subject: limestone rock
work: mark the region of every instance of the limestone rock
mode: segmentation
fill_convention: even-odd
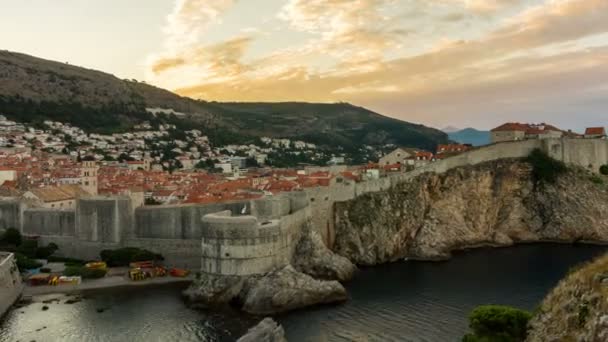
[[[373,265],[400,260],[404,258],[432,260],[449,258],[452,250],[481,246],[506,246],[521,242],[548,241],[572,242],[581,240],[603,242],[608,241],[608,186],[592,182],[587,171],[573,167],[554,184],[537,185],[532,181],[530,164],[518,159],[507,159],[449,170],[444,174],[427,173],[396,185],[386,191],[365,194],[349,201],[336,203],[334,214],[336,240],[333,249],[337,253],[360,265]]]
[[[243,310],[253,314],[275,314],[315,305],[332,303],[346,301],[348,297],[345,289],[338,281],[325,281],[317,280],[303,273],[296,271],[290,264],[282,269],[268,274],[253,283],[247,291],[244,301]]]
[[[325,246],[319,233],[309,228],[303,232],[303,236],[299,242],[296,248],[292,263],[297,270],[318,279],[330,280],[347,281],[352,279],[357,269],[351,261],[344,257],[336,254],[331,251]]]
[[[237,340],[237,342],[287,342],[285,337],[283,328],[279,325],[271,318],[265,318],[257,325],[253,328],[249,329],[247,333]]]
[[[247,279],[235,276],[225,276],[202,274],[200,278],[194,281],[183,293],[184,296],[191,305],[195,307],[207,308],[228,303],[234,299],[239,297],[246,283]]]
[[[602,342],[608,340],[608,286],[602,282],[604,275],[608,270],[608,254],[571,273],[562,280],[558,284],[543,301],[530,323],[527,341],[532,342],[555,341],[575,341]]]

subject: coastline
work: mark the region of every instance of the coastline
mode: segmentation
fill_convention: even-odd
[[[37,286],[25,286],[22,296],[34,296],[50,294],[66,294],[83,291],[95,290],[126,287],[137,287],[158,285],[171,284],[189,284],[194,280],[194,276],[191,275],[183,278],[171,277],[169,276],[143,280],[139,281],[133,281],[124,276],[113,276],[90,280],[84,280],[80,285],[61,285],[53,286],[49,285]]]

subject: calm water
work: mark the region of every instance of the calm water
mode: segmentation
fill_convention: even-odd
[[[467,330],[467,316],[470,310],[480,304],[505,304],[532,310],[570,267],[607,251],[608,247],[553,245],[530,245],[503,249],[476,250],[458,254],[450,261],[438,263],[412,262],[397,263],[363,270],[348,287],[352,299],[344,305],[300,311],[276,318],[285,326],[289,341],[457,341]],[[257,319],[232,312],[206,313],[190,310],[182,304],[177,287],[98,292],[85,295],[87,299],[75,304],[53,303],[49,304],[37,303],[12,311],[0,325],[0,341],[233,341],[257,321]],[[48,311],[40,310],[44,304],[50,306]],[[96,309],[105,309],[101,314]]]

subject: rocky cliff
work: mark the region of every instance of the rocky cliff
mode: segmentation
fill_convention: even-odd
[[[574,341],[603,342],[608,340],[608,254],[572,272],[555,287],[542,303],[530,323],[527,341],[531,342],[554,341]]]
[[[535,181],[532,175],[532,166],[523,160],[502,160],[451,170],[443,174],[428,173],[397,185],[387,191],[363,195],[350,201],[335,204],[335,221],[336,237],[334,251],[359,265],[373,265],[408,258],[430,260],[448,258],[452,250],[483,245],[506,246],[518,242],[555,241],[567,242],[582,241],[608,241],[608,187],[601,183],[608,181],[581,169],[569,168],[565,173],[560,175],[555,183]]]

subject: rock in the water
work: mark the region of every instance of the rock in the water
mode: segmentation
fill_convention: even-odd
[[[253,328],[249,329],[247,333],[237,340],[237,342],[287,342],[285,337],[283,328],[279,325],[271,318],[266,318]]]
[[[206,308],[225,304],[240,296],[247,279],[243,277],[218,275],[202,274],[200,278],[194,281],[189,288],[184,291],[183,294],[191,305],[198,307]]]
[[[252,283],[246,294],[244,302],[243,310],[253,314],[274,314],[315,305],[332,303],[346,301],[348,298],[345,288],[337,281],[324,281],[316,280],[308,275],[297,271],[290,264],[282,269],[271,273]]]
[[[293,259],[293,264],[296,269],[315,278],[329,280],[347,281],[352,279],[357,269],[355,265],[346,258],[336,254],[331,251],[325,246],[319,233],[309,228],[303,232],[303,236],[297,246]]]

